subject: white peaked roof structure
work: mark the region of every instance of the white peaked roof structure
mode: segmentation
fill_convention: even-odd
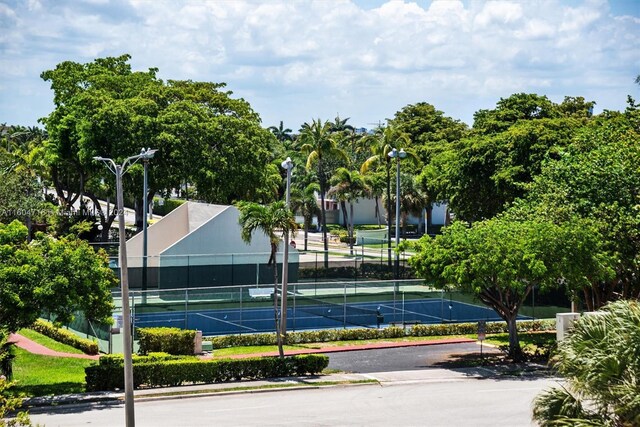
[[[246,264],[253,266],[257,277],[259,266],[269,262],[270,244],[268,237],[259,231],[253,233],[251,244],[242,241],[238,209],[233,206],[217,205],[193,202],[186,202],[155,223],[147,228],[147,267],[151,269],[159,268],[161,276],[173,267],[174,275],[193,273],[197,276],[212,276],[211,267],[218,266],[215,275],[219,277],[210,283],[203,277],[197,280],[198,284],[220,285],[248,283],[248,280],[233,280],[233,271],[237,270],[236,279],[240,276],[246,276]],[[143,233],[139,233],[127,242],[128,267],[136,269],[142,267],[143,243]],[[289,263],[298,264],[299,255],[295,248],[289,247]],[[230,283],[221,283],[220,269],[229,269]],[[281,252],[277,258],[281,262]],[[245,271],[240,272],[238,267]]]

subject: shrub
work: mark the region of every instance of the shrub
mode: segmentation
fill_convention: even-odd
[[[50,322],[40,319],[38,319],[30,328],[59,342],[69,345],[82,351],[87,354],[94,355],[99,354],[99,348],[97,342],[79,337],[72,332],[68,330],[57,327]]]
[[[153,213],[161,216],[165,216],[186,202],[186,200],[176,199],[164,199],[163,204],[159,206],[159,198],[154,198]]]
[[[184,330],[177,328],[159,327],[157,328],[138,328],[137,332],[140,346],[139,353],[145,355],[151,352],[163,352],[175,355],[194,355],[194,342],[196,331],[192,330]]]
[[[212,383],[246,379],[257,379],[297,375],[315,374],[319,373],[328,366],[328,356],[311,354],[283,358],[271,357],[215,360],[203,360],[193,357],[175,357],[161,360],[143,356],[139,356],[133,360],[133,380],[135,389],[143,385],[150,387],[174,386],[190,383]],[[124,378],[122,358],[114,357],[107,358],[101,357],[99,363],[85,368],[87,391],[102,391],[124,389]]]
[[[342,329],[330,329],[306,331],[289,332],[286,337],[286,343],[291,344],[298,344],[320,342],[354,340],[365,340],[387,338],[400,338],[406,336],[413,336],[417,337],[426,336],[461,335],[475,334],[478,330],[478,323],[460,323],[456,324],[422,324],[414,325],[410,328],[390,327],[382,329],[364,328]],[[230,335],[207,338],[212,344],[213,348],[221,348],[243,346],[276,345],[276,338],[274,334],[247,334],[243,335]],[[517,323],[519,332],[550,331],[555,329],[555,320],[551,319],[546,320],[522,321]],[[506,322],[486,322],[486,333],[500,333],[507,332]]]

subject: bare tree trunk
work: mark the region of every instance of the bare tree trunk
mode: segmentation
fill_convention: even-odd
[[[510,313],[505,320],[506,320],[508,329],[509,337],[509,357],[514,361],[521,361],[523,357],[522,349],[520,348],[516,322],[517,312],[513,313]]]

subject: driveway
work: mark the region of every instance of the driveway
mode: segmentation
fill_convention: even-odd
[[[347,372],[362,373],[393,371],[402,371],[432,368],[440,366],[447,362],[451,363],[460,357],[468,357],[475,354],[480,355],[481,348],[478,343],[468,343],[446,344],[414,347],[391,348],[333,353],[329,354],[329,368]],[[501,351],[493,347],[483,345],[482,354],[500,354]]]

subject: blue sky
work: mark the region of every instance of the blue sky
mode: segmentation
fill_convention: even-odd
[[[625,109],[627,94],[640,100],[640,87],[633,82],[640,71],[640,0],[542,0],[518,1],[442,0],[437,1],[333,0],[310,1],[174,0],[0,0],[0,123],[34,125],[53,110],[52,93],[48,84],[40,79],[40,73],[65,60],[88,62],[96,58],[131,53],[133,69],[159,68],[161,78],[225,82],[234,95],[248,100],[268,127],[281,121],[294,130],[313,118],[332,119],[338,114],[355,126],[370,127],[391,117],[402,107],[417,102],[429,102],[449,116],[471,124],[475,110],[494,107],[499,98],[520,92],[539,93],[558,103],[566,96],[581,96],[596,102],[596,111]]]

